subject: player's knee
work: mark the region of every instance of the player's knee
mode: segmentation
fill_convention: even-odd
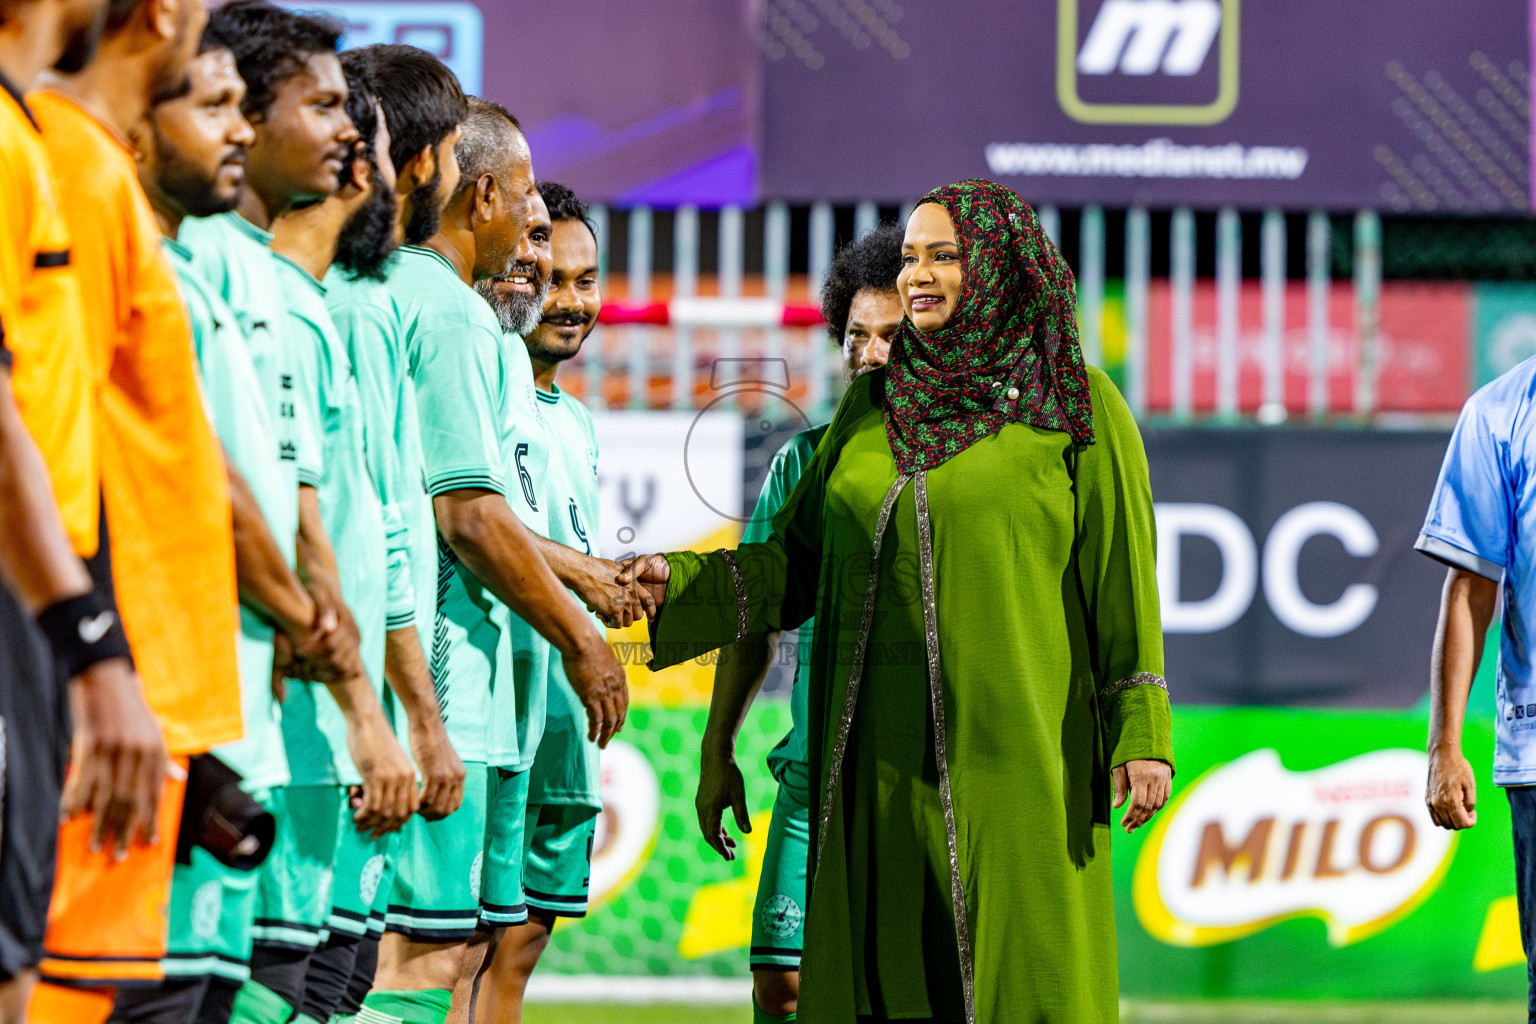
[[[467,946],[463,943],[438,944],[417,942],[393,932],[386,932],[380,943],[378,965],[373,986],[375,990],[423,990],[436,989],[453,990],[459,982],[465,965]]]
[[[754,997],[759,1008],[765,1013],[772,1016],[782,1016],[797,1012],[799,971],[758,969],[753,971],[753,985]]]
[[[492,969],[500,981],[525,987],[550,939],[551,922],[531,915],[530,920],[524,924],[507,928],[501,938]]]

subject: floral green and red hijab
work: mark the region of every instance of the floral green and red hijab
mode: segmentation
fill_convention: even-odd
[[[900,473],[931,469],[1014,421],[1068,433],[1077,444],[1093,444],[1093,419],[1088,376],[1077,338],[1074,273],[1044,232],[1034,211],[1013,191],[989,181],[974,178],[934,190],[919,202],[943,205],[955,223],[964,279],[955,310],[941,329],[928,336],[906,319],[893,344],[885,385],[887,434]]]

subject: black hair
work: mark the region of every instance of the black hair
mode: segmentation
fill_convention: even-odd
[[[344,173],[343,181],[353,173],[352,169],[359,161],[367,168],[371,181],[371,194],[351,216],[340,234],[334,261],[356,279],[384,280],[388,258],[393,251],[397,200],[393,191],[386,186],[376,157],[375,146],[380,125],[379,106],[365,67],[356,61],[349,61],[344,53],[342,63],[348,86],[347,112],[359,134],[359,142],[354,148],[351,167]]]
[[[580,221],[592,232],[595,241],[597,236],[596,226],[589,215],[587,204],[578,198],[572,189],[561,183],[550,181],[542,181],[537,187],[550,215],[551,223],[566,221]]]
[[[198,53],[202,54],[223,49],[233,52],[234,48],[228,37],[221,30],[220,26],[210,19],[204,30],[199,43]]]
[[[365,69],[357,66],[356,62],[349,61],[344,53],[341,62],[348,88],[346,111],[358,132],[362,151],[369,161],[373,161],[373,150],[379,127],[379,108],[370,78]]]
[[[293,12],[262,0],[233,0],[211,12],[209,24],[228,43],[247,89],[241,109],[254,124],[262,121],[275,99],[278,85],[303,72],[305,61],[314,54],[335,53],[345,29],[340,22],[328,16]]]
[[[496,175],[505,165],[507,154],[514,144],[516,134],[522,130],[518,119],[500,105],[478,97],[468,97],[468,112],[459,141],[455,148],[455,155],[462,175],[454,200],[486,174]]]
[[[406,164],[425,148],[438,146],[469,115],[466,98],[454,73],[435,56],[417,47],[401,44],[376,44],[344,52],[343,64],[364,69],[378,98],[391,134],[390,156],[397,172],[403,171]]]
[[[864,288],[894,292],[901,267],[901,249],[904,237],[904,230],[899,225],[887,224],[871,233],[844,246],[834,258],[821,292],[821,313],[833,342],[842,343],[853,298]]]

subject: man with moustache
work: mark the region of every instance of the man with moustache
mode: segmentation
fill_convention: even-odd
[[[403,834],[375,984],[359,1016],[370,1021],[442,1024],[451,1009],[466,1020],[475,965],[466,965],[466,947],[480,917],[480,867],[488,841],[487,814],[495,828],[521,827],[527,774],[512,772],[516,751],[488,764],[486,731],[493,685],[513,686],[512,654],[505,640],[509,610],[525,619],[567,656],[573,682],[588,708],[592,734],[605,742],[622,724],[627,701],[623,674],[601,634],[565,594],[512,508],[506,473],[512,463],[507,370],[500,324],[470,286],[479,279],[502,276],[534,256],[527,226],[537,197],[527,145],[513,116],[492,103],[472,99],[455,152],[462,176],[439,229],[423,246],[404,246],[390,268],[388,285],[401,311],[406,360],[414,389],[430,508],[415,502],[409,523],[413,536],[441,533],[438,585],[414,562],[419,629],[429,616],[434,622],[432,671],[450,721],[483,724],[454,738],[467,770],[463,807],[440,822],[412,819]]]
[[[246,91],[227,43],[212,26],[203,35],[199,54],[191,63],[187,92],[156,104],[130,134],[139,158],[140,178],[164,237],[162,244],[176,271],[191,325],[200,381],[229,468],[241,609],[237,639],[244,737],[213,752],[241,774],[243,788],[262,804],[270,804],[272,790],[290,781],[277,702],[271,685],[274,631],[282,632],[295,649],[318,659],[334,623],[318,624],[316,605],[295,572],[296,480],[285,462],[266,398],[235,314],[192,268],[192,255],[177,239],[187,218],[231,211],[241,194],[246,152],[255,136],[239,107]],[[164,981],[159,987],[124,990],[117,995],[112,1021],[142,1024],[228,1021],[237,991],[249,977],[256,898],[256,874],[228,868],[200,847],[193,847],[187,860],[177,864],[171,887],[170,931]]]
[[[450,740],[415,626],[415,599],[411,573],[411,540],[404,513],[412,483],[420,494],[420,444],[412,405],[403,400],[410,381],[395,356],[400,350],[401,317],[384,282],[393,252],[403,240],[417,244],[432,234],[459,173],[452,152],[466,105],[456,79],[435,57],[413,46],[380,45],[341,54],[352,91],[379,99],[379,146],[367,216],[370,230],[350,230],[341,237],[336,264],[324,278],[326,306],[356,374],[365,435],[367,466],[383,510],[387,559],[383,674],[389,688],[382,694],[401,742],[409,746],[421,776],[420,814],[436,820],[455,812],[463,801],[465,769]],[[371,984],[393,879],[393,850],[350,830],[344,833],[333,883],[329,935],[311,960],[301,1017],[323,1022],[338,1012],[356,1013]],[[390,129],[390,110],[403,124],[401,135]],[[353,112],[360,131],[369,114]],[[384,95],[377,93],[381,82],[391,86]]]
[[[100,992],[159,979],[166,940],[165,902],[170,885],[188,757],[241,736],[234,634],[236,611],[230,507],[225,470],[198,391],[187,321],[171,268],[160,250],[158,228],[138,180],[128,132],[156,98],[182,90],[207,16],[201,0],[113,0],[97,57],[84,71],[55,78],[29,97],[53,162],[72,239],[71,262],[84,283],[84,331],[92,352],[101,458],[103,513],[111,528],[110,560],[123,624],[143,686],[175,765],[160,802],[159,841],[112,858],[93,851],[92,822],[80,816],[63,824],[42,972],[45,984],[35,1000],[33,1019],[74,1021],[109,1008],[101,999],[89,1010],[47,983]],[[143,893],[142,899],[122,900],[123,892]]]
[[[335,192],[358,135],[345,110],[347,87],[335,50],[341,29],[326,19],[295,14],[257,0],[237,0],[216,10],[211,21],[231,46],[247,90],[242,109],[256,130],[237,212],[185,223],[179,239],[193,252],[193,266],[236,313],[273,408],[283,450],[298,468],[325,464],[306,453],[297,415],[312,398],[298,388],[300,344],[268,230],[284,214]],[[344,803],[330,744],[324,740],[320,715],[338,711],[345,722],[350,757],[363,781],[360,805],[348,817],[370,830],[397,826],[404,757],[360,660],[357,627],[341,596],[335,556],[326,533],[316,487],[299,488],[298,562],[322,616],[337,615],[330,661],[335,677],[304,659],[290,666],[284,649],[283,673],[324,679],[326,693],[302,683],[290,687],[282,718],[291,782],[272,791],[272,808],[280,823],[276,847],[259,871],[252,974],[235,1003],[234,1021],[286,1020],[302,994],[308,959],[318,945],[330,908],[328,884],[337,850]]]
[[[598,551],[597,443],[592,418],[585,406],[558,387],[555,378],[561,363],[575,356],[596,325],[601,306],[596,238],[584,204],[564,185],[545,181],[538,187],[549,218],[550,265],[542,280],[542,310],[531,325],[526,298],[499,282],[481,282],[480,290],[494,306],[507,333],[509,364],[526,368],[527,384],[514,403],[520,414],[518,468],[542,519],[533,529],[539,549],[558,577],[567,583],[594,570]],[[518,886],[517,901],[527,903],[526,921],[504,921],[483,911],[481,926],[491,943],[479,978],[475,1024],[519,1022],[527,983],[559,917],[581,918],[586,915],[596,817],[602,808],[597,745],[587,738],[582,707],[564,674],[561,656],[516,620],[512,639],[521,659],[546,675],[546,723],[529,771],[529,791],[520,848],[487,851],[483,904],[493,906],[495,886]]]
[[[0,589],[0,630],[12,641],[0,647],[0,714],[8,740],[3,761],[4,808],[0,831],[0,1021],[24,1021],[43,950],[71,716],[75,740],[72,784],[96,819],[102,844],[116,849],[154,832],[165,762],[164,745],[130,660],[127,639],[116,617],[109,562],[97,516],[101,498],[94,404],[91,400],[93,360],[83,328],[79,283],[69,258],[71,241],[43,138],[22,94],[47,67],[80,72],[93,56],[108,14],[104,0],[5,0],[0,9],[0,228],[0,363],[5,367],[2,489],[17,537],[4,556],[8,587]]]

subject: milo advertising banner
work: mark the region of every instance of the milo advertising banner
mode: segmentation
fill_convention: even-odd
[[[1516,914],[1508,805],[1491,780],[1493,733],[1491,720],[1469,722],[1465,750],[1477,770],[1478,825],[1457,835],[1433,826],[1423,803],[1425,715],[1420,714],[1185,707],[1174,713],[1178,768],[1173,799],[1145,833],[1115,837],[1114,859],[1122,989],[1128,995],[1380,999],[1521,996],[1526,982]]]
[[[1145,432],[1160,523],[1159,584],[1168,617],[1168,676],[1174,700],[1177,767],[1172,801],[1149,828],[1112,837],[1122,990],[1128,997],[1359,998],[1518,997],[1526,985],[1516,911],[1508,806],[1492,782],[1494,636],[1474,689],[1464,745],[1478,779],[1478,825],[1458,835],[1434,827],[1424,806],[1427,665],[1444,569],[1411,550],[1445,444],[1444,432],[1151,429]],[[744,990],[751,917],[774,789],[763,759],[790,726],[783,689],[760,697],[737,745],[754,827],[735,863],[720,860],[701,839],[693,803],[713,666],[708,658],[653,674],[644,669],[646,633],[638,628],[611,637],[628,662],[634,702],[628,726],[603,759],[605,809],[595,849],[592,915],[557,928],[538,985],[579,989],[598,973],[670,997]],[[734,413],[600,415],[605,553],[733,544],[738,523],[705,507],[689,476],[716,510],[750,505],[758,489],[757,422]]]

